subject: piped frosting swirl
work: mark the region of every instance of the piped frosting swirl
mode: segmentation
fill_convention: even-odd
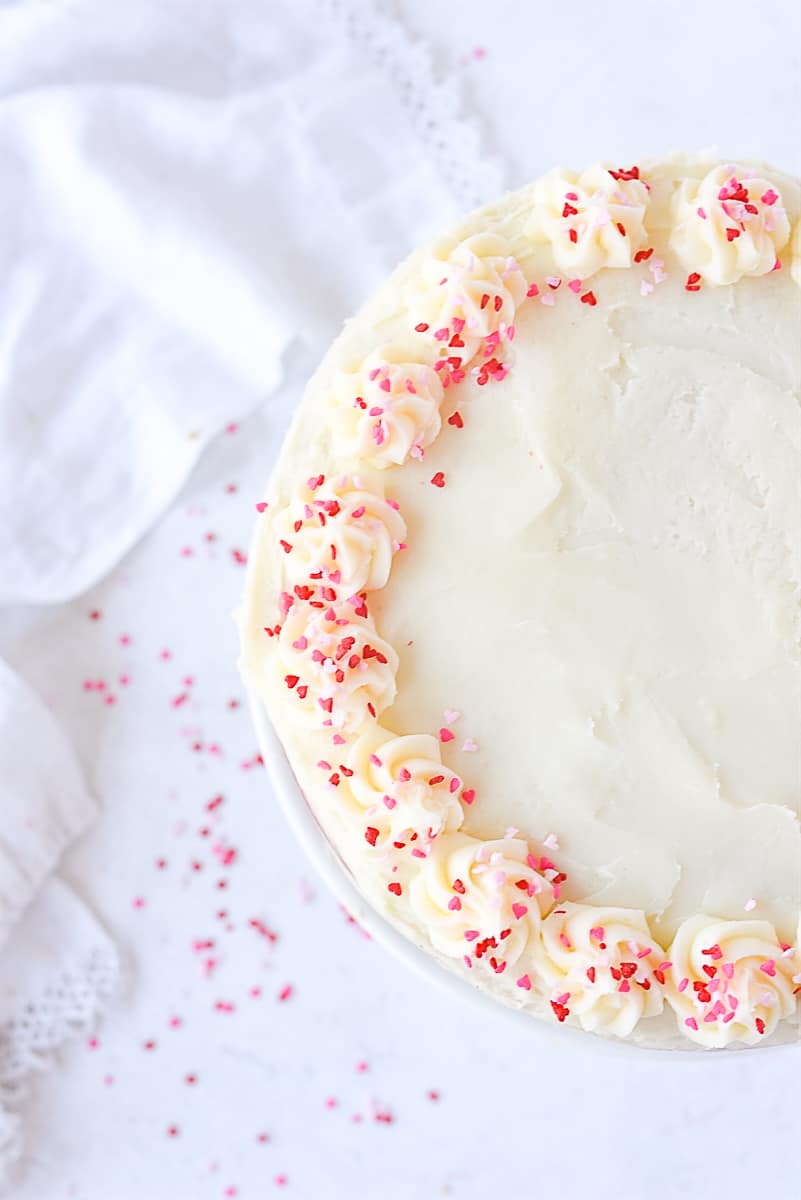
[[[446,381],[457,383],[463,378],[465,369],[483,347],[485,357],[491,357],[498,348],[501,335],[513,324],[516,311],[526,297],[527,285],[520,266],[503,239],[496,235],[483,233],[462,240],[445,256],[431,255],[422,265],[420,283],[407,300],[417,331],[433,338],[439,352],[438,366]]]
[[[349,597],[363,590],[378,590],[386,585],[394,555],[404,543],[407,529],[396,504],[384,498],[380,483],[373,490],[363,479],[345,475],[329,479],[319,475],[310,478],[300,487],[291,501],[275,518],[275,533],[284,552],[281,559],[285,584],[291,588],[308,582],[333,589],[337,596]]]
[[[482,841],[461,832],[438,837],[412,884],[410,896],[412,908],[423,921],[434,946],[448,957],[462,959],[469,965],[482,962],[498,974],[519,961],[538,934],[541,912],[547,911],[552,902],[552,886],[538,868],[538,861],[525,840],[514,837]]]
[[[582,281],[604,268],[626,268],[632,265],[635,253],[647,244],[645,221],[649,198],[648,187],[640,178],[638,168],[617,170],[597,164],[580,174],[563,170],[552,171],[535,185],[531,212],[524,231],[534,242],[549,242],[556,267]]]
[[[776,267],[779,253],[788,241],[790,229],[780,193],[769,181],[741,169],[723,165],[716,167],[700,180],[687,179],[680,184],[673,199],[670,245],[688,271],[699,274],[705,284],[716,286],[735,283],[743,277],[763,275]]]
[[[305,723],[353,733],[375,718],[395,700],[398,657],[393,648],[379,636],[369,616],[360,616],[349,602],[340,602],[315,609],[308,602],[292,603],[283,621],[278,637],[279,655],[271,668],[279,672],[291,697],[290,712]]]
[[[663,1006],[661,982],[664,955],[650,932],[645,914],[635,909],[606,908],[562,901],[543,922],[536,961],[538,986],[547,988],[551,1010],[560,1022],[573,1017],[585,1030],[627,1037],[641,1018],[660,1014]]]
[[[759,920],[720,921],[700,914],[687,919],[677,931],[668,953],[672,965],[667,975],[665,995],[678,1020],[681,1031],[703,1047],[723,1047],[737,1040],[751,1046],[771,1034],[779,1021],[794,1012],[798,985],[794,978],[796,961],[791,948],[781,945],[771,923]]]
[[[442,764],[438,741],[427,733],[397,736],[375,723],[362,734],[348,752],[347,765],[351,771],[340,797],[364,826],[366,840],[378,849],[399,843],[416,851],[425,851],[434,838],[445,832],[454,832],[463,823],[463,810],[459,801],[461,781],[455,773]]]
[[[441,422],[439,409],[444,393],[439,375],[425,359],[426,352],[421,342],[416,348],[394,343],[372,352],[356,370],[340,372],[334,382],[331,396],[332,414],[331,427],[334,452],[340,456],[357,458],[380,469],[404,463],[408,458],[420,458],[439,433]]]

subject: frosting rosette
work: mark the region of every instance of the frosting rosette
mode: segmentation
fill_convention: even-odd
[[[360,480],[346,474],[331,479],[318,475],[308,479],[285,508],[275,516],[275,534],[284,552],[280,559],[285,583],[291,587],[318,583],[326,586],[329,600],[351,596],[360,591],[381,589],[387,583],[394,555],[400,548],[406,535],[406,526],[395,503],[384,498],[380,484],[375,491]]]
[[[793,956],[791,947],[781,945],[771,923],[760,920],[717,920],[702,914],[691,917],[679,927],[667,955],[672,965],[666,976],[665,997],[676,1015],[682,1033],[704,1048],[719,1048],[738,1041],[752,1046],[771,1034],[780,1019],[790,1016],[796,1006]]]
[[[423,924],[435,948],[449,957],[463,959],[469,967],[481,961],[497,974],[519,961],[538,934],[542,912],[548,910],[552,901],[552,888],[547,879],[539,873],[537,860],[525,840],[513,837],[484,841],[459,832],[438,836],[410,886],[410,903]]]
[[[416,345],[391,343],[372,352],[355,371],[341,371],[333,382],[331,431],[334,451],[339,455],[359,458],[378,469],[403,464],[409,457],[420,458],[439,433],[441,422],[439,409],[444,393],[439,374],[425,359],[426,350],[422,341]]]
[[[527,284],[519,264],[502,238],[496,234],[480,233],[459,242],[446,256],[431,256],[423,262],[420,283],[409,298],[409,306],[418,331],[424,332],[438,343],[440,366],[447,381],[459,382],[467,365],[484,343],[485,357],[498,349],[501,334],[513,323],[516,311],[526,296]]]
[[[366,841],[380,849],[393,844],[397,850],[408,847],[415,856],[426,852],[429,844],[442,833],[456,831],[462,823],[464,814],[459,798],[462,785],[459,777],[442,763],[437,739],[427,734],[396,735],[376,723],[368,727],[348,751],[347,766],[352,773],[345,780],[339,798],[364,825]]]
[[[534,185],[532,212],[524,230],[533,241],[550,243],[556,267],[576,278],[586,279],[604,268],[626,268],[632,265],[635,253],[646,245],[648,235],[644,224],[649,197],[648,187],[639,177],[639,169],[617,170],[598,164],[580,174],[563,170],[552,171]]]
[[[550,989],[549,999],[552,1011],[560,1023],[572,1017],[587,1031],[627,1037],[642,1018],[657,1015],[664,1009],[661,982],[666,957],[651,935],[644,912],[637,910],[565,902],[558,905],[543,922],[535,965],[538,989]]]
[[[773,270],[778,260],[778,254],[788,241],[790,229],[780,193],[770,182],[749,172],[721,164],[700,180],[690,179],[683,181],[673,197],[670,246],[690,273],[701,275],[702,282],[712,285],[732,284],[745,276],[758,276]]]
[[[347,732],[357,732],[366,721],[374,718],[395,699],[398,658],[393,648],[378,635],[370,617],[358,615],[352,604],[346,601],[315,608],[311,602],[292,603],[278,632],[278,655],[270,661],[270,670],[278,672],[291,698],[290,711],[306,724],[327,726]]]

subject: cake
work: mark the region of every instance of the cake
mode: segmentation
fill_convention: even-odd
[[[443,239],[412,254],[342,331],[308,385],[259,511],[241,620],[243,677],[277,732],[301,789],[359,889],[380,914],[452,972],[533,1018],[658,1048],[754,1047],[798,1040],[801,714],[801,238],[799,181],[770,166],[679,156],[631,166],[557,170],[467,217]]]

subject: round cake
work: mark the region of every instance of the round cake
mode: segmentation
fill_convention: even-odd
[[[259,512],[241,621],[244,677],[281,739],[300,787],[361,892],[386,919],[465,980],[538,1019],[656,1047],[711,1048],[758,1046],[798,1040],[801,750],[801,243],[799,181],[770,166],[682,157],[624,167],[597,165],[579,173],[560,169],[466,218],[443,239],[409,257],[338,337],[308,385]]]

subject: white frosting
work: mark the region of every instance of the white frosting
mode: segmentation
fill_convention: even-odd
[[[759,923],[781,944],[798,938],[801,525],[801,357],[798,336],[801,295],[789,270],[770,270],[727,291],[687,283],[692,271],[672,243],[676,197],[699,189],[719,170],[709,163],[678,160],[642,168],[650,187],[641,232],[629,225],[631,270],[596,270],[592,292],[558,275],[551,241],[528,236],[537,184],[466,220],[442,249],[415,254],[345,331],[311,383],[284,449],[251,559],[244,631],[245,675],[266,703],[306,794],[368,898],[401,928],[498,996],[540,1014],[562,1004],[566,1019],[591,1030],[660,1045],[787,1039],[797,1003],[781,970],[774,1004],[750,989],[750,957],[732,950],[751,1025],[696,1031],[660,1003],[686,1004],[672,969],[654,966],[660,950],[693,920]],[[317,473],[328,483],[353,476],[373,499],[374,547],[361,540],[352,510],[337,513],[348,587],[330,580],[332,560],[311,524],[296,561],[283,545],[292,511]],[[730,245],[781,237],[778,216],[798,220],[799,184],[778,172],[759,169],[747,178],[772,181],[776,214],[716,250],[721,272],[732,271]],[[380,448],[352,400],[387,362],[393,424]],[[641,983],[651,971],[658,987],[615,988],[618,960],[648,935],[654,954],[637,960]],[[435,334],[472,315],[472,331],[449,363]],[[409,550],[398,554],[401,524],[363,464],[378,466],[408,525]],[[517,883],[546,881],[542,912],[515,913]],[[609,961],[597,960],[592,928],[614,929]],[[495,855],[509,886],[493,884],[482,857]],[[294,571],[304,558],[323,578],[296,585]],[[431,322],[420,319],[424,293]],[[523,836],[498,839],[511,826]]]
[[[598,164],[580,174],[563,170],[552,171],[533,186],[531,213],[524,230],[534,241],[548,241],[556,267],[570,276],[583,280],[595,274],[603,267],[624,268],[632,265],[634,254],[648,243],[645,220],[649,197],[646,184],[638,178],[624,178],[628,174]]]
[[[662,987],[657,973],[665,960],[663,952],[653,939],[644,912],[630,909],[600,907],[561,902],[543,922],[541,946],[535,958],[537,985],[548,987],[552,1011],[558,1020],[576,1020],[585,1030],[627,1037],[641,1018],[658,1015],[663,1009]]]
[[[548,880],[531,865],[534,857],[527,843],[522,839],[510,837],[482,842],[461,832],[438,837],[411,885],[410,900],[413,911],[422,922],[434,947],[449,957],[481,964],[498,975],[517,964],[538,934],[541,912],[550,908],[552,891]]]
[[[346,474],[330,479],[316,475],[303,483],[287,506],[275,518],[275,530],[286,551],[282,563],[284,583],[288,589],[319,581],[318,589],[327,584],[340,596],[349,597],[363,590],[378,590],[386,584],[394,556],[406,538],[406,526],[397,508],[385,499],[379,483],[373,491]]]
[[[797,221],[793,233],[791,245],[791,275],[800,288],[801,286],[801,221]]]
[[[427,325],[426,333],[435,339],[441,359],[452,355],[466,365],[475,354],[482,341],[514,322],[516,310],[526,296],[527,284],[519,264],[505,241],[495,235],[478,233],[460,242],[447,254],[434,254],[425,258],[421,265],[420,276],[410,291],[409,302],[411,318],[417,325]]]
[[[378,635],[371,620],[358,617],[350,604],[343,602],[316,610],[303,603],[294,603],[283,621],[277,640],[279,653],[268,663],[269,681],[274,686],[285,686],[289,700],[287,711],[293,719],[307,725],[326,724],[348,732],[360,729],[368,719],[374,719],[391,703],[396,694],[395,677],[399,660],[394,649]]]
[[[388,844],[402,842],[411,849],[424,852],[433,838],[446,831],[455,831],[462,824],[463,814],[459,798],[461,783],[457,775],[442,763],[437,740],[430,735],[421,734],[398,737],[375,723],[360,737],[347,753],[347,765],[352,775],[343,779],[339,802],[348,805],[358,819],[361,830],[370,831],[366,840],[378,848],[386,848]]]
[[[333,449],[339,456],[360,458],[374,467],[382,468],[405,462],[409,456],[420,457],[441,430],[439,408],[443,395],[443,387],[435,370],[420,358],[425,352],[421,344],[415,349],[399,343],[382,347],[370,354],[356,370],[340,372],[331,389]]]
[[[688,919],[679,929],[668,953],[672,965],[667,974],[666,999],[675,1012],[683,1030],[692,1040],[705,1047],[722,1047],[738,1040],[752,1046],[771,1034],[779,1021],[795,1011],[795,992],[799,984],[793,980],[798,961],[778,941],[774,928],[767,922],[756,920],[721,921],[699,915]]]
[[[680,185],[673,200],[671,246],[689,272],[699,273],[706,284],[716,285],[735,283],[744,276],[766,274],[774,269],[779,253],[789,240],[789,224],[779,189],[766,178],[744,168],[722,165],[714,167],[702,180],[690,179]]]

